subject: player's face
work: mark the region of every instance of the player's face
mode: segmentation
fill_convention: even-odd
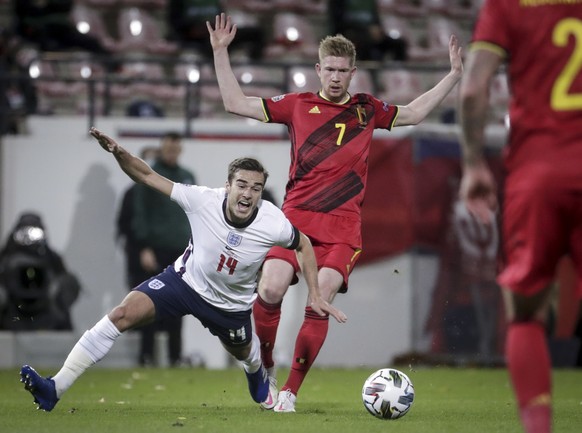
[[[264,184],[264,176],[261,172],[242,170],[238,170],[229,185],[228,181],[225,188],[228,195],[227,200],[227,208],[226,210],[228,218],[233,222],[238,223],[244,223],[252,216],[262,195]]]
[[[350,58],[341,57],[327,56],[322,59],[321,63],[316,64],[316,70],[321,82],[323,96],[333,102],[339,103],[345,100],[352,77],[356,71],[356,67],[350,64]]]

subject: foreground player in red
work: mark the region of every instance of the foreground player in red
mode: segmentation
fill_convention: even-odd
[[[502,228],[504,267],[498,279],[504,291],[509,322],[506,340],[506,359],[515,394],[522,423],[527,433],[547,433],[551,431],[551,365],[544,324],[548,312],[550,289],[558,261],[566,254],[571,255],[579,276],[582,276],[582,77],[579,61],[582,57],[582,2],[525,1],[515,0],[487,0],[481,9],[467,61],[467,70],[461,86],[461,120],[463,136],[464,173],[460,193],[469,210],[486,222],[490,220],[496,207],[496,187],[483,155],[489,84],[501,64],[506,62],[511,92],[509,145],[505,160],[507,173],[504,189]]]
[[[314,71],[320,78],[321,88],[314,93],[286,94],[267,99],[245,96],[232,71],[227,49],[236,35],[236,28],[224,14],[216,17],[214,27],[208,23],[218,82],[226,111],[266,122],[287,124],[291,138],[291,163],[283,210],[286,216],[310,238],[317,256],[319,284],[323,298],[331,303],[337,294],[347,290],[349,276],[361,251],[361,206],[366,186],[369,153],[374,129],[418,124],[443,100],[461,78],[463,66],[456,37],[451,37],[449,46],[451,70],[435,87],[405,106],[397,106],[363,93],[352,95],[347,92],[355,70],[356,51],[352,42],[340,35],[322,39],[319,49],[319,60]],[[328,330],[328,318],[318,316],[308,303],[305,310],[305,318],[297,338],[290,375],[277,397],[273,350],[281,313],[282,300],[290,285],[294,283],[299,269],[296,259],[281,248],[273,248],[267,256],[259,286],[259,296],[253,308],[257,332],[261,341],[262,357],[269,372],[271,384],[269,398],[262,406],[280,412],[294,412],[297,393],[325,341]]]

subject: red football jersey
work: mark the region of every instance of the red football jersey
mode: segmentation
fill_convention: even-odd
[[[508,74],[511,93],[510,114],[511,131],[507,159],[508,169],[515,174],[517,170],[523,179],[540,171],[555,173],[557,182],[573,182],[581,187],[582,178],[579,174],[582,162],[582,0],[485,0],[473,36],[473,46],[493,49],[505,53],[509,61]]]
[[[361,247],[361,208],[367,180],[369,150],[374,128],[391,129],[398,113],[398,108],[367,94],[355,94],[342,104],[334,103],[315,93],[292,93],[262,100],[267,122],[280,123],[288,125],[291,142],[291,160],[283,210],[299,229],[322,242],[351,244],[355,247]],[[338,226],[335,230],[323,230],[327,216],[340,217],[353,221],[353,225],[343,234]],[[297,224],[292,216],[302,214],[301,223]],[[309,217],[309,211],[318,213]]]

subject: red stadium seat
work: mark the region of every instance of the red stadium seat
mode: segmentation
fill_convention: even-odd
[[[233,67],[233,71],[245,94],[250,96],[254,96],[266,98],[272,97],[283,93],[284,75],[282,68],[275,68],[266,66],[246,65]]]
[[[294,60],[301,59],[308,59],[312,60],[317,58],[318,54],[319,41],[311,24],[305,18],[298,14],[285,12],[275,14],[273,21],[273,42],[265,48],[265,58],[276,59]]]
[[[369,70],[362,68],[358,68],[351,82],[349,90],[351,94],[360,93],[365,93],[374,95],[376,93],[375,88],[374,82],[371,74]]]
[[[288,92],[317,92],[321,87],[321,83],[313,66],[311,67],[296,66],[289,69],[289,78],[287,84]]]
[[[379,73],[379,84],[383,87],[383,91],[379,93],[379,98],[392,104],[403,105],[407,104],[423,93],[423,87],[421,78],[419,74],[405,69],[396,69],[392,70],[384,70]]]
[[[103,19],[99,11],[82,4],[76,4],[72,11],[71,16],[79,32],[91,35],[98,39],[103,46],[105,48],[111,51],[116,51],[118,47],[117,41],[110,35],[106,27]]]
[[[118,20],[119,44],[119,50],[125,53],[137,53],[135,52],[158,54],[171,54],[178,51],[178,45],[165,40],[162,36],[160,25],[153,17],[150,13],[143,9],[134,7],[122,9],[119,13]]]

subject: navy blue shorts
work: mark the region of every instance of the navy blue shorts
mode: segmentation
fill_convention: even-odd
[[[240,312],[234,312],[224,311],[210,304],[188,285],[182,279],[170,265],[161,273],[143,282],[134,289],[143,292],[153,301],[157,319],[181,317],[190,314],[197,318],[204,327],[208,328],[211,333],[219,338],[225,345],[236,347],[248,344],[252,339],[252,333],[251,310]]]

